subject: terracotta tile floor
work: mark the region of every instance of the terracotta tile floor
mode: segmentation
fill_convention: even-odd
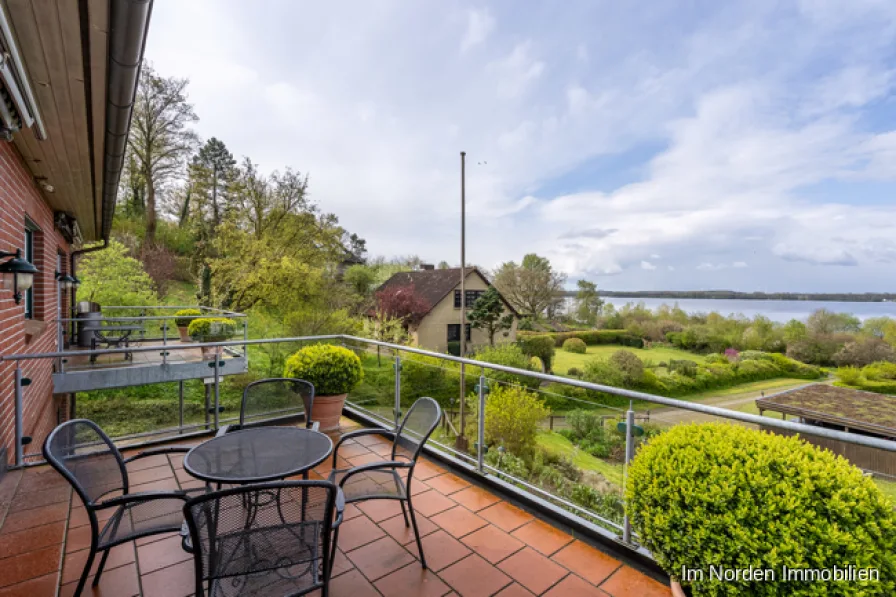
[[[413,533],[405,527],[397,504],[385,502],[349,505],[339,539],[339,549],[331,584],[332,597],[459,595],[463,597],[537,595],[561,596],[642,597],[670,596],[668,587],[490,493],[430,461],[421,461],[417,471],[426,481],[415,481],[415,504],[429,571],[420,568]],[[72,595],[87,555],[89,540],[87,520],[82,504],[56,472],[45,466],[9,472],[0,483],[0,597]],[[185,597],[193,593],[193,563],[173,535],[161,535],[118,546],[111,553],[99,587],[94,591],[88,586],[83,595],[122,597]],[[130,472],[136,489],[169,489],[196,484],[183,470],[181,455],[140,460]],[[383,453],[385,440],[368,437],[346,445],[345,455],[351,463],[366,462]],[[328,462],[317,468],[313,475],[325,477],[330,466]],[[344,429],[357,425],[346,419]]]

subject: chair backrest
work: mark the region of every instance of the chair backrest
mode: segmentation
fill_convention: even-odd
[[[204,594],[203,583],[219,581],[226,588],[239,588],[234,594],[259,595],[292,594],[322,586],[326,582],[329,563],[331,534],[337,487],[328,481],[284,481],[242,486],[204,494],[187,501],[184,510],[193,545],[197,597]]]
[[[312,415],[315,390],[313,384],[304,380],[292,378],[270,378],[253,382],[247,385],[244,391],[241,405],[240,422],[241,427],[263,419],[298,415],[304,413],[307,429],[312,427]]]
[[[125,495],[128,491],[128,476],[123,458],[108,436],[94,422],[84,419],[75,419],[57,426],[45,440],[42,450],[45,459],[70,482],[87,506],[106,497],[111,497],[110,493],[119,491]]]
[[[400,447],[409,452],[411,460],[416,461],[425,443],[438,425],[442,415],[440,405],[433,399],[426,396],[415,401],[405,416],[396,434],[391,457],[395,459],[397,455],[397,449]]]

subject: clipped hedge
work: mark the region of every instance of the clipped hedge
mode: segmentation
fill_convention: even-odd
[[[546,372],[552,371],[552,362],[555,351],[555,340],[547,334],[525,337],[519,340],[518,344],[523,354],[531,358],[536,357],[540,359]]]
[[[742,596],[800,596],[893,595],[896,591],[896,518],[892,503],[861,471],[844,459],[794,437],[784,437],[735,425],[713,424],[679,425],[645,443],[628,469],[626,496],[632,523],[659,564],[673,577],[679,577],[683,568],[704,570],[704,580],[683,583],[695,597]],[[878,569],[880,581],[820,582],[781,580],[781,567],[826,570],[850,566]],[[709,577],[710,566],[732,569],[756,568],[774,570],[775,582],[723,581]]]
[[[233,320],[228,318],[224,318],[202,317],[204,318],[194,319],[188,326],[188,335],[195,340],[211,342],[223,341],[232,337],[236,333],[237,327],[237,323]]]
[[[352,351],[344,347],[325,344],[316,344],[302,348],[287,359],[284,368],[284,377],[297,378],[308,381],[314,385],[316,395],[327,396],[345,394],[352,390],[363,378],[363,371],[359,357]]]
[[[177,327],[188,327],[192,321],[201,316],[202,316],[202,312],[197,309],[183,309],[175,312],[175,323]]]
[[[518,338],[524,339],[536,336],[543,336],[550,337],[554,342],[556,347],[562,347],[565,341],[572,338],[576,338],[581,340],[587,345],[594,345],[617,344],[638,348],[643,348],[644,342],[642,338],[631,334],[626,330],[622,329],[615,330],[591,330],[547,333],[527,332],[518,331]]]
[[[584,341],[579,338],[569,338],[563,342],[562,348],[566,351],[571,353],[580,354],[586,354],[587,350],[587,347]]]

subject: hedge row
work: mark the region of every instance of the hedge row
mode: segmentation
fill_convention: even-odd
[[[573,338],[581,339],[587,345],[597,345],[616,344],[638,348],[643,348],[644,342],[642,338],[631,334],[623,329],[610,330],[593,330],[545,333],[518,331],[518,338],[524,339],[536,336],[545,336],[553,339],[557,347],[562,347],[564,342],[568,339]]]

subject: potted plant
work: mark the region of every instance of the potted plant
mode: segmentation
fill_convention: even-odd
[[[237,325],[234,320],[226,318],[220,318],[204,317],[195,319],[188,325],[188,334],[194,341],[201,342],[222,342],[228,340],[236,333]],[[223,347],[208,347],[202,346],[203,359],[210,360],[221,357]]]
[[[893,504],[861,470],[830,451],[818,448],[797,437],[787,437],[731,424],[710,423],[674,426],[643,445],[629,467],[626,491],[627,511],[642,543],[670,576],[674,595],[683,596],[682,585],[693,597],[755,595],[788,597],[818,595],[896,595],[896,514]],[[782,578],[784,565],[791,570],[828,570],[850,566],[879,570],[880,581],[858,587],[851,583],[822,583]],[[743,570],[752,571],[748,577],[733,578],[729,575]],[[722,579],[710,569],[724,572]]]
[[[200,310],[191,308],[191,309],[178,310],[175,314],[175,323],[179,332],[181,342],[185,343],[190,341],[190,336],[188,330],[190,323],[202,315]]]
[[[315,344],[303,348],[288,358],[284,370],[284,377],[303,379],[313,384],[315,391],[313,406],[313,419],[319,422],[321,431],[337,430],[347,394],[363,379],[363,371],[359,357],[352,351],[343,347],[325,344]]]

